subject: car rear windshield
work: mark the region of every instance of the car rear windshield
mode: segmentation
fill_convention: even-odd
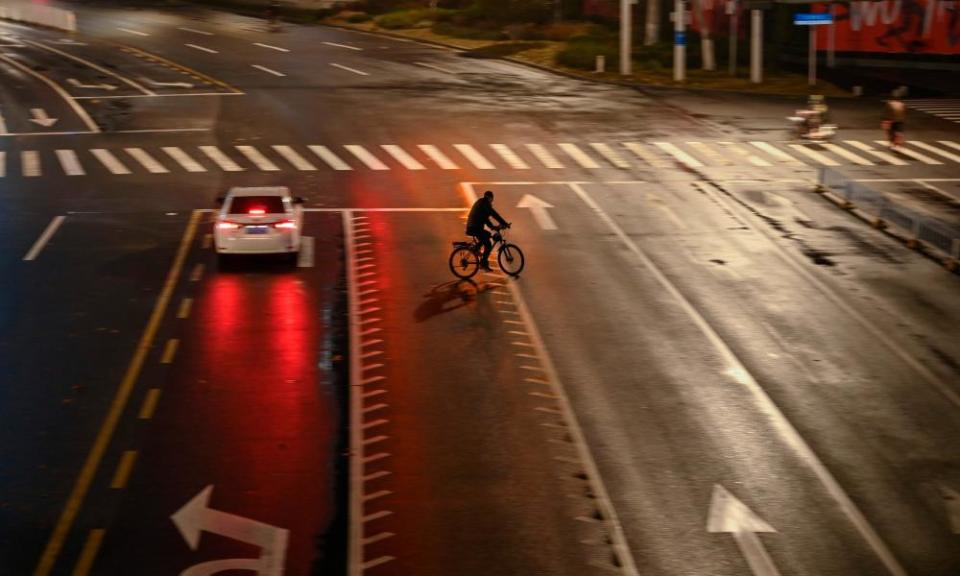
[[[281,197],[277,196],[238,196],[233,198],[230,207],[229,214],[241,214],[260,213],[261,209],[265,214],[276,213],[284,213],[285,209]]]

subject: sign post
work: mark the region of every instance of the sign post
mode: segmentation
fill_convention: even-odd
[[[685,25],[686,15],[683,0],[675,0],[673,17],[674,25],[674,73],[673,75],[674,81],[680,82],[685,80],[686,62],[686,40]]]
[[[816,47],[816,26],[833,24],[833,17],[832,13],[799,13],[794,15],[794,24],[809,26],[809,45],[808,68],[808,84],[812,86],[816,85],[816,80],[817,76],[816,71],[817,60]]]
[[[621,75],[630,75],[632,72],[632,16],[631,6],[634,0],[620,0],[620,71]]]
[[[727,0],[726,8],[726,12],[729,17],[730,26],[729,39],[729,74],[734,77],[736,73],[738,34],[737,7],[737,0]]]
[[[762,51],[763,23],[761,9],[752,8],[751,11],[751,42],[750,65],[750,76],[751,82],[758,84],[762,82],[763,56]]]

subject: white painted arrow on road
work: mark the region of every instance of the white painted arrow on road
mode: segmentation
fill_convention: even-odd
[[[108,84],[83,84],[78,80],[74,78],[68,78],[68,83],[78,88],[95,89],[100,89],[112,91],[117,89],[117,86]]]
[[[960,493],[941,484],[940,488],[944,501],[951,529],[952,533],[956,534],[960,534]]]
[[[49,117],[45,109],[39,108],[31,109],[32,117],[30,121],[45,127],[49,127],[56,123],[59,119]]]
[[[289,535],[288,530],[240,516],[212,509],[208,506],[214,485],[209,485],[170,517],[191,549],[196,550],[199,544],[201,532],[206,531],[261,547],[261,556],[255,564],[257,573],[262,576],[280,576],[284,573],[285,556]],[[191,573],[189,568],[184,574],[200,574],[199,569]]]
[[[714,486],[707,525],[708,533],[731,533],[755,576],[779,576],[780,573],[757,536],[759,532],[771,533],[777,531],[763,520],[723,487],[718,484]]]
[[[531,194],[525,194],[517,205],[518,208],[527,208],[531,210],[531,214],[542,230],[556,230],[557,226],[547,210],[554,207],[552,205],[540,199],[536,196]]]

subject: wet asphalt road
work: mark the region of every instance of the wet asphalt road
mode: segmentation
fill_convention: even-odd
[[[822,168],[904,189],[903,201],[956,225],[957,125],[913,112],[914,155],[892,156],[881,147],[872,103],[834,105],[842,136],[832,147],[790,141],[782,118],[798,105],[789,99],[657,91],[650,94],[578,81],[500,61],[467,59],[447,50],[335,29],[288,26],[271,34],[256,20],[208,12],[86,8],[76,37],[2,24],[0,115],[4,118],[0,273],[0,422],[0,572],[7,574],[212,574],[229,568],[264,574],[518,574],[913,575],[950,576],[960,571],[960,362],[957,277],[810,191]],[[308,200],[305,230],[313,248],[295,267],[263,258],[222,268],[209,247],[209,209],[229,186],[284,184]],[[490,188],[528,262],[519,280],[494,273],[455,283],[445,263],[473,194]]]

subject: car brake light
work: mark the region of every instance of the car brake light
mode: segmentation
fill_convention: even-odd
[[[288,220],[283,220],[285,221],[278,222],[274,224],[274,227],[278,229],[287,229],[292,230],[297,228],[296,223],[292,221]]]
[[[221,230],[234,230],[239,228],[239,224],[232,222],[226,221],[222,221],[217,224],[217,228]]]
[[[266,213],[264,209],[260,208],[253,208],[248,211],[248,215],[255,216],[261,216],[265,214]]]

